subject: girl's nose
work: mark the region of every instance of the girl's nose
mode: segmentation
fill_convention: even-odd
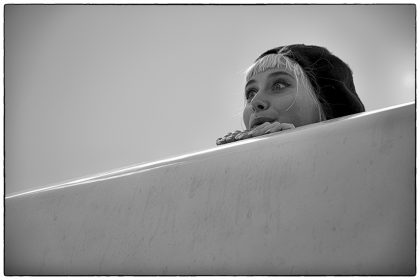
[[[257,96],[256,96],[251,100],[251,104],[253,111],[257,112],[260,111],[266,110],[268,107],[268,102],[265,100],[261,99],[261,97]]]

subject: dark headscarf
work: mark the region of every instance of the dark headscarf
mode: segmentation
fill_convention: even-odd
[[[364,105],[357,95],[353,81],[352,72],[348,65],[340,59],[332,54],[325,48],[317,46],[309,46],[301,44],[283,46],[269,50],[260,55],[257,60],[266,55],[271,54],[277,54],[282,49],[281,53],[298,63],[306,73],[311,84],[314,89],[318,99],[322,106],[326,116],[326,119],[330,119],[353,114],[365,111]]]

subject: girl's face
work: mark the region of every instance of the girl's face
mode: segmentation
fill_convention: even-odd
[[[313,99],[309,83],[303,83],[301,76],[297,79],[291,70],[284,68],[276,68],[264,71],[253,76],[247,83],[245,87],[245,91],[246,105],[243,114],[244,123],[247,129],[251,129],[265,122],[276,122],[293,124],[296,127],[321,121],[320,112],[317,102]]]

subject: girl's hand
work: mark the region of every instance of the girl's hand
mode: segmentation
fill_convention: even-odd
[[[270,123],[271,122],[266,122],[254,128],[251,132],[251,136],[254,137],[260,136],[262,135],[276,132],[291,129],[296,127],[293,124],[285,123],[274,122]]]
[[[296,127],[292,124],[275,122],[271,123],[270,122],[266,122],[256,127],[252,130],[246,130],[242,132],[238,130],[234,132],[229,133],[223,137],[217,139],[215,144],[220,145],[230,143],[237,141],[259,136],[280,131],[291,129]]]
[[[235,132],[231,132],[227,134],[223,137],[217,139],[216,142],[217,145],[220,145],[229,143],[244,139],[252,137],[249,133],[251,131],[246,130],[242,132],[243,131],[236,130]]]

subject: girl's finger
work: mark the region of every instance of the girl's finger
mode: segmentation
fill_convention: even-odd
[[[283,123],[275,122],[272,126],[268,127],[266,131],[265,130],[265,134],[273,133],[276,132],[291,129],[296,127],[292,124],[287,123]]]
[[[236,137],[238,135],[242,132],[238,130],[234,132],[233,133],[226,137],[226,141],[230,143],[231,142],[233,142],[237,140]]]
[[[266,122],[254,128],[251,132],[251,134],[253,137],[262,135],[262,133],[263,135],[266,129],[266,127],[267,127],[272,123]]]
[[[242,140],[244,135],[246,134],[242,132],[240,133],[239,133],[235,136],[235,140]]]
[[[278,122],[275,122],[271,123],[265,127],[264,128],[264,133],[268,132],[266,131],[272,131],[270,130],[277,131],[275,130],[279,127],[280,123]]]
[[[225,143],[224,138],[218,138],[216,141],[216,145],[221,145]]]
[[[234,138],[237,140],[242,140],[247,139],[252,137],[251,132],[252,131],[246,130],[245,131],[239,134]]]
[[[284,130],[292,129],[296,127],[292,124],[290,123],[281,123],[280,126],[281,124],[281,129]]]

